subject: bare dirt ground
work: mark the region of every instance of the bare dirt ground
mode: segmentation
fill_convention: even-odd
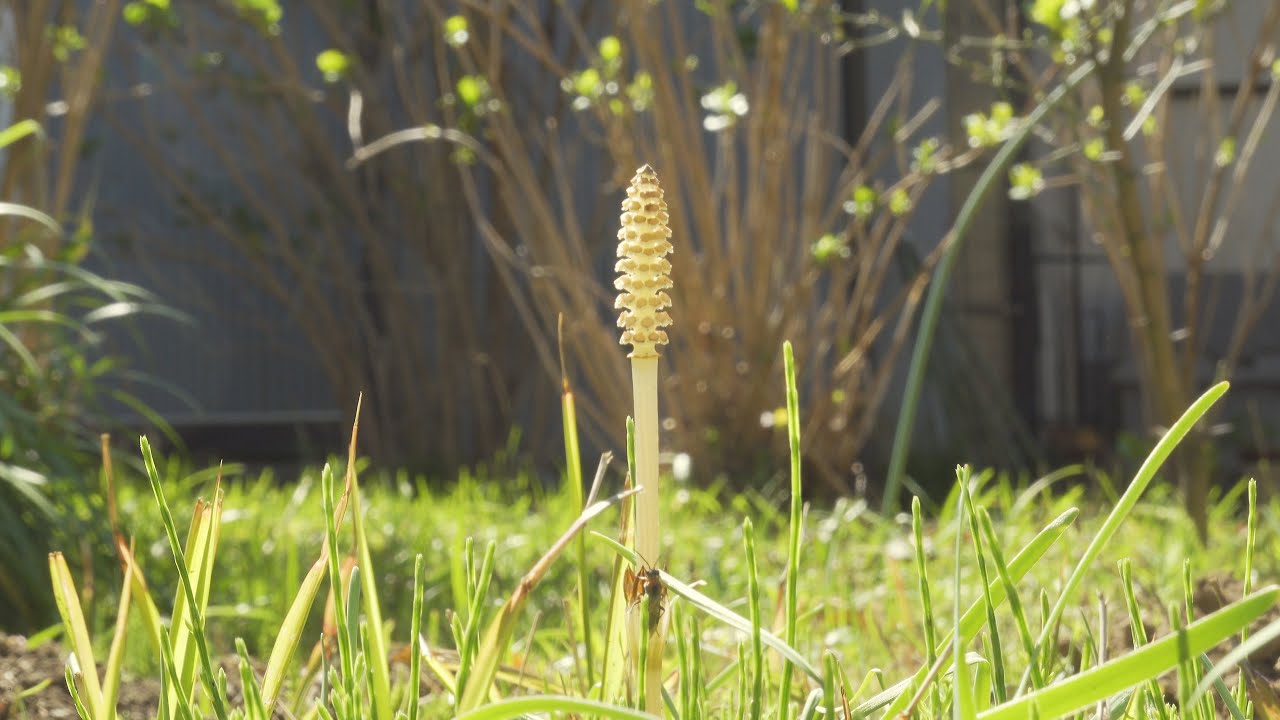
[[[65,656],[61,647],[54,643],[48,643],[34,649],[28,648],[26,637],[0,634],[0,720],[28,718],[72,719],[78,717],[75,706],[65,683]],[[119,715],[123,720],[153,718],[158,704],[161,684],[146,680],[124,682],[120,690]]]

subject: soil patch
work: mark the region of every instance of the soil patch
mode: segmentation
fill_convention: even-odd
[[[47,643],[36,648],[28,647],[27,639],[21,636],[0,634],[0,720],[27,718],[73,719],[78,717],[75,706],[65,682],[65,669],[66,656],[56,643]],[[158,705],[161,687],[158,682],[146,680],[124,681],[120,689],[118,706],[119,717],[125,720],[141,720],[153,718]]]

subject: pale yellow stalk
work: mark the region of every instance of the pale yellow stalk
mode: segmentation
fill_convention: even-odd
[[[664,257],[672,250],[667,209],[656,173],[646,164],[638,170],[632,180],[623,203],[616,270],[621,273],[614,284],[620,293],[614,306],[622,311],[617,324],[623,329],[621,343],[631,345],[635,429],[636,483],[641,489],[636,498],[635,550],[648,562],[659,564],[660,538],[658,455],[658,346],[668,343],[664,328],[672,323],[665,309],[672,302],[666,292],[672,284],[669,276],[671,265]],[[662,622],[648,629],[650,633],[647,667],[640,670],[646,674],[645,711],[662,716],[662,661],[663,643]]]

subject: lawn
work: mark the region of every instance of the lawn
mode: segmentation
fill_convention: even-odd
[[[119,596],[99,589],[78,622],[72,572],[53,562],[82,675],[68,673],[87,717],[109,717],[115,676],[149,677],[163,717],[265,717],[284,708],[294,717],[515,717],[535,712],[639,718],[649,668],[656,666],[665,710],[680,717],[893,717],[905,710],[919,717],[1054,717],[1106,708],[1112,717],[1263,717],[1278,654],[1267,627],[1278,591],[1263,587],[1276,575],[1277,506],[1256,506],[1256,490],[1244,482],[1215,497],[1210,513],[1214,542],[1203,546],[1170,487],[1154,478],[1158,462],[1148,461],[1132,481],[1078,466],[1038,479],[959,469],[951,496],[915,500],[911,512],[883,518],[857,497],[808,507],[792,502],[796,485],[738,492],[662,478],[660,570],[651,584],[623,585],[633,556],[642,579],[649,564],[613,539],[623,538],[623,463],[599,473],[599,501],[593,505],[569,482],[548,490],[526,473],[480,469],[462,474],[443,491],[422,478],[347,472],[348,509],[341,511],[344,459],[288,482],[271,476],[226,477],[218,487],[209,471],[184,479],[174,463],[148,461],[145,476],[120,472],[115,480],[122,528],[136,540],[134,556],[147,582],[130,582],[129,615],[119,614]],[[1238,657],[1223,655],[1247,626],[1255,628],[1249,683],[1238,689]],[[1157,460],[1226,387],[1212,389],[1152,452]],[[84,671],[89,652],[109,665],[100,687]],[[347,579],[335,598],[325,578],[337,572]],[[949,635],[958,626],[965,641],[957,650]]]

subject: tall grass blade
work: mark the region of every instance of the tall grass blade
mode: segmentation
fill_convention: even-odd
[[[236,648],[239,659],[239,671],[243,696],[244,712],[249,720],[269,720],[270,716],[262,699],[261,690],[253,673],[250,656],[244,641],[240,638],[236,638]]]
[[[281,692],[289,665],[301,639],[312,606],[327,573],[329,565],[330,535],[326,532],[319,556],[312,564],[286,614],[271,650],[264,674],[262,694],[268,717],[273,714]],[[345,489],[335,508],[328,508],[334,515],[326,520],[326,526],[340,527],[349,499],[349,489]],[[331,472],[326,465],[321,477],[328,474],[332,485]],[[353,437],[356,431],[353,427]]]
[[[783,345],[788,441],[790,464],[790,512],[788,542],[788,558],[784,604],[785,624],[784,640],[788,646],[794,647],[796,643],[798,612],[798,585],[803,527],[803,500],[801,468],[800,419],[794,352],[791,342],[786,340]],[[781,674],[777,718],[783,720],[788,718],[793,665],[784,658]]]
[[[117,549],[126,571],[131,588],[131,597],[141,616],[141,623],[150,641],[154,656],[160,656],[161,652],[163,621],[136,560],[135,552],[125,544],[123,538],[117,538]]]
[[[999,540],[995,533],[994,526],[986,509],[979,509],[979,523],[987,542],[1000,581],[1004,587],[1007,600],[1028,659],[1028,670],[1031,674],[1032,688],[1042,687],[1044,683],[1039,665],[1039,659],[1024,609],[1017,591],[1016,583],[1010,573],[999,545]]]
[[[1162,638],[1119,658],[1114,659],[1038,691],[1027,694],[978,716],[979,720],[1021,720],[1027,717],[1033,706],[1042,717],[1057,717],[1084,709],[1114,694],[1157,676],[1177,666],[1181,655],[1203,653],[1239,630],[1275,605],[1280,595],[1280,588],[1272,586],[1225,607],[1187,626],[1181,631]]]
[[[599,697],[602,701],[613,702],[620,699],[627,665],[626,659],[627,643],[626,612],[627,602],[624,590],[623,556],[616,555],[613,563],[612,580],[603,654],[603,667]],[[629,548],[633,542],[631,536],[631,499],[622,500],[620,516],[620,545]]]
[[[202,678],[208,691],[215,715],[220,720],[227,720],[228,715],[224,700],[216,690],[212,659],[205,633],[203,615],[208,595],[208,581],[203,581],[203,587],[196,587],[191,580],[192,571],[199,573],[212,572],[212,550],[197,555],[196,565],[190,565],[179,542],[175,522],[164,495],[159,473],[156,467],[150,444],[146,437],[141,437],[140,442],[144,463],[153,494],[161,513],[161,517],[178,573],[182,592],[178,599],[184,600],[189,616],[189,630],[178,628],[183,633],[189,632],[189,637],[195,641]],[[210,521],[206,533],[195,533],[196,537],[205,537],[202,542],[216,544],[217,532],[213,525],[217,524],[217,519]],[[189,693],[190,689],[183,686],[171,688],[171,699],[176,694]],[[221,509],[220,492],[215,494],[214,506],[219,514]]]
[[[74,582],[64,556],[59,551],[49,554],[49,566],[56,604],[62,621],[75,663],[74,675],[82,680],[82,699],[88,712],[88,720],[109,720],[115,709],[106,708],[94,658],[92,643]],[[71,681],[69,688],[75,693],[77,684]]]
[[[1199,683],[1191,694],[1191,702],[1196,702],[1207,691],[1214,681],[1219,680],[1226,673],[1238,665],[1242,667],[1249,656],[1265,645],[1280,637],[1280,619],[1268,624],[1227,653]]]
[[[560,353],[562,396],[562,416],[566,469],[566,480],[573,495],[574,511],[581,513],[585,507],[585,498],[575,399],[566,369],[563,338],[563,313],[557,318],[558,342]],[[585,535],[579,534],[576,543],[576,569],[577,579],[576,596],[578,611],[578,619],[583,647],[583,662],[588,688],[594,685],[597,668],[595,666],[588,599],[589,575],[587,565]]]
[[[1005,702],[1007,694],[1002,644],[998,621],[995,612],[995,604],[992,600],[990,590],[990,580],[984,550],[983,535],[971,495],[966,485],[963,495],[971,533],[974,543],[974,548],[983,594],[987,617],[988,649],[987,655],[991,660],[995,698],[997,704]]]
[[[966,660],[965,643],[953,642],[953,720],[973,720],[976,715],[972,695],[973,690],[969,674],[969,666]],[[962,529],[966,523],[968,488],[970,474],[967,466],[957,467],[957,479],[961,489],[960,496],[956,499],[957,513],[956,532],[954,556],[953,585],[957,589],[963,587],[962,578],[964,535]],[[960,592],[956,592],[953,602],[953,623],[956,630],[961,627],[962,613],[962,597]]]
[[[1040,559],[1074,521],[1079,511],[1073,508],[1060,515],[1042,529],[1009,563],[1009,575],[1019,581]],[[857,707],[854,713],[860,717],[889,705],[886,716],[895,717],[905,709],[913,691],[935,670],[927,664],[919,669],[915,675],[888,688]],[[992,603],[999,604],[1005,601],[1005,588],[1000,582],[992,582],[984,596],[975,601],[961,619],[959,630],[960,642],[967,644],[972,641],[983,625],[986,614],[984,598],[989,594]],[[944,648],[954,641],[956,632],[952,631],[941,643]]]
[[[351,507],[356,551],[362,569],[360,595],[366,620],[369,625],[369,651],[366,655],[366,660],[372,673],[372,683],[370,687],[376,720],[392,720],[394,713],[392,706],[389,662],[390,658],[387,648],[381,606],[377,590],[377,575],[374,568],[364,523],[356,461],[356,441],[358,422],[357,416],[348,450],[346,473],[346,485],[352,497]],[[354,612],[349,606],[349,612]]]
[[[459,714],[477,710],[487,695],[497,672],[498,665],[510,646],[510,640],[516,621],[529,595],[541,580],[550,567],[576,535],[584,529],[587,523],[614,503],[633,494],[635,490],[629,490],[605,500],[597,502],[586,508],[564,533],[524,576],[515,590],[488,627],[480,644],[471,677],[462,689],[462,694],[457,705]],[[606,464],[602,461],[597,474],[605,472]]]
[[[881,514],[889,515],[897,506],[899,488],[902,484],[919,400],[933,339],[952,267],[978,211],[986,196],[1003,176],[1019,150],[1047,113],[1098,68],[1092,60],[1084,62],[1037,105],[989,162],[966,199],[949,234],[949,241],[935,270],[922,311],[894,436]]]
[[[58,222],[51,216],[34,208],[25,205],[9,202],[0,202],[0,216],[14,216],[34,221],[42,225],[56,235],[62,235],[62,229]]]
[[[743,539],[746,563],[751,630],[751,657],[750,698],[746,717],[752,720],[760,720],[763,713],[764,675],[765,663],[761,636],[762,630],[760,595],[756,557],[754,528],[750,518],[745,518],[743,525]]]
[[[506,720],[540,713],[549,714],[576,714],[587,717],[611,718],[617,720],[654,720],[657,716],[636,710],[595,701],[567,696],[529,696],[505,700],[488,705],[460,715],[457,720]]]
[[[675,578],[665,571],[659,570],[661,580],[671,592],[687,601],[708,615],[749,636],[755,632],[752,622],[748,619],[724,606],[690,586]],[[762,629],[759,636],[763,645],[770,647],[807,674],[816,682],[822,682],[822,674],[796,650],[774,634]],[[639,563],[640,559],[636,553],[606,536],[593,532],[592,536],[603,542],[620,555],[634,563]]]
[[[1094,561],[1128,516],[1163,463],[1192,428],[1229,389],[1229,383],[1224,381],[1213,386],[1198,398],[1168,430],[1142,464],[1130,485],[1121,496],[1095,536],[1086,549],[1063,587],[1044,624],[1036,645],[1043,649],[1050,642],[1059,620],[1069,603],[1073,602],[1077,590],[1091,569]],[[1022,685],[1026,684],[1029,675],[1025,673]]]
[[[337,530],[340,517],[336,511],[334,495],[335,478],[331,466],[326,463],[321,472],[322,501],[325,513],[327,561],[331,603],[333,608],[333,619],[332,631],[337,640],[339,665],[336,680],[329,694],[338,698],[333,701],[339,715],[355,717],[355,710],[351,690],[355,678],[354,650],[351,646],[351,639],[347,631],[347,615],[350,610],[346,602],[338,550]],[[327,680],[335,675],[331,671],[321,677]],[[322,648],[321,659],[327,658]]]
[[[39,123],[33,119],[26,119],[12,124],[0,131],[0,148],[5,148],[14,143],[27,137],[32,136],[43,137],[43,130]]]
[[[419,639],[421,632],[421,615],[425,589],[424,556],[419,552],[415,555],[414,570],[414,578],[409,646],[410,650],[410,669],[408,687],[408,705],[406,712],[408,720],[418,720],[420,700],[421,672],[421,664],[422,654],[419,650]]]
[[[113,636],[104,670],[103,687],[103,702],[108,711],[108,718],[115,717],[123,664],[123,657],[128,631],[132,592],[131,574],[133,569],[127,564],[133,562],[131,557],[126,562]]]
[[[919,496],[913,496],[911,505],[912,513],[912,528],[914,540],[914,555],[922,615],[922,622],[926,651],[926,661],[930,667],[940,662],[937,651],[936,627],[926,563],[924,542],[923,513]],[[931,688],[931,711],[934,716],[940,715],[942,704],[941,695],[936,685]],[[953,493],[957,499],[959,495]]]

